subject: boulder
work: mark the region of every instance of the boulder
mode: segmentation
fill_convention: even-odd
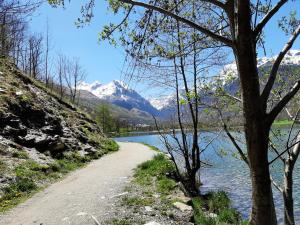
[[[181,202],[176,202],[172,204],[174,205],[174,207],[178,209],[182,212],[190,212],[194,209],[192,207]]]

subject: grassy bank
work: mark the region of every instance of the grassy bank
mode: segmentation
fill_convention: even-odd
[[[63,177],[70,172],[83,167],[93,160],[101,157],[101,156],[110,152],[117,151],[119,147],[114,141],[110,140],[105,140],[102,145],[102,149],[98,151],[93,154],[82,156],[77,152],[72,152],[66,153],[59,158],[55,159],[52,163],[46,165],[42,165],[32,160],[27,158],[25,154],[17,155],[15,157],[23,158],[23,162],[8,171],[6,171],[10,169],[5,167],[5,162],[0,160],[0,172],[4,171],[10,173],[14,177],[15,177],[14,181],[7,186],[2,189],[2,194],[0,198],[0,212],[4,212],[23,202],[37,192],[43,189],[48,185],[54,182]]]
[[[127,215],[125,217],[113,218],[108,224],[116,225],[145,224],[147,218],[136,216],[140,214],[144,214],[143,209],[145,207],[150,206],[156,209],[152,216],[159,217],[163,224],[187,224],[188,222],[192,222],[197,225],[234,225],[247,224],[242,222],[241,216],[236,210],[232,208],[230,200],[225,192],[215,192],[211,193],[191,199],[182,198],[182,192],[177,182],[168,175],[174,173],[175,169],[173,163],[163,154],[157,154],[154,158],[141,164],[136,168],[132,185],[125,190],[129,192],[129,195],[122,198],[121,203],[125,208],[119,209],[126,211]],[[186,218],[183,216],[183,220],[178,222],[174,218],[178,217],[180,212],[174,208],[173,203],[176,202],[182,202],[193,207],[193,214]],[[149,146],[155,150],[159,151],[156,147]],[[156,199],[158,195],[160,199]],[[166,217],[165,221],[162,217]],[[132,211],[132,215],[129,213]]]
[[[193,207],[194,211],[193,222],[197,225],[221,225],[238,224],[242,224],[240,214],[234,209],[231,206],[230,200],[226,193],[222,191],[216,192],[209,193],[205,195],[194,198],[188,203]],[[165,175],[175,171],[175,169],[173,165],[163,154],[159,154],[153,158],[153,159],[142,164],[137,168],[135,176],[135,181],[142,185],[150,185],[153,178],[153,176],[156,180],[156,189],[157,191],[166,195],[172,194],[172,192],[176,186],[176,182],[172,179]]]

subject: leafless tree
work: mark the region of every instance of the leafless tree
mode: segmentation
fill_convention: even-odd
[[[67,87],[70,94],[70,98],[71,102],[75,104],[76,100],[76,97],[78,97],[78,87],[79,83],[83,81],[85,78],[86,74],[82,67],[81,66],[78,58],[74,58],[73,60],[68,60],[70,59],[65,58],[63,68],[63,73],[62,73],[64,81]]]

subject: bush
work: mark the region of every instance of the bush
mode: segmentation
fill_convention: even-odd
[[[221,211],[230,207],[230,200],[226,193],[227,192],[221,191],[217,192],[209,193],[208,196],[209,196],[208,203],[208,208],[210,212],[218,213]]]
[[[201,197],[197,197],[192,199],[192,203],[194,210],[194,221],[196,225],[231,225],[229,224],[235,225],[244,224],[239,213],[235,209],[231,208],[230,204],[230,200],[225,192],[221,190],[221,192],[212,193],[212,192],[206,195]],[[212,212],[218,215],[216,218],[209,218],[206,214]],[[209,211],[207,212],[203,211],[206,207]]]
[[[2,172],[6,171],[7,167],[6,163],[4,161],[0,160],[0,173],[4,173]]]
[[[229,208],[225,209],[223,209],[219,214],[219,220],[226,223],[233,224],[238,224],[240,220],[240,216],[236,210]]]
[[[102,146],[103,149],[107,152],[112,152],[117,151],[119,150],[119,146],[115,141],[111,139],[106,139],[108,140],[104,140]]]
[[[174,180],[164,177],[162,177],[162,178],[158,180],[157,187],[158,192],[165,194],[169,193],[173,190],[174,190],[176,186],[176,182]]]
[[[12,157],[22,159],[28,159],[29,157],[28,153],[24,151],[20,150],[19,151],[17,150],[12,153]]]

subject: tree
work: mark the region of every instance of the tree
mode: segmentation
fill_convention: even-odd
[[[39,6],[41,2],[33,0],[27,0],[21,2],[17,0],[2,0],[0,3],[0,51],[1,55],[6,57],[10,56],[18,63],[19,58],[23,51],[23,46],[27,37],[25,37],[27,25],[27,19],[35,10]]]
[[[29,58],[29,75],[36,79],[39,77],[41,69],[42,59],[43,48],[42,43],[43,37],[40,35],[33,35],[29,38],[28,42]]]
[[[83,81],[86,75],[85,72],[81,66],[80,67],[79,59],[75,58],[72,60],[66,60],[66,64],[64,66],[64,70],[63,77],[66,84],[70,93],[70,98],[72,103],[75,104],[77,95],[78,95],[78,87],[79,83]]]
[[[60,99],[62,100],[64,96],[65,91],[64,84],[63,82],[64,78],[67,68],[67,59],[65,55],[59,54],[58,56],[56,70],[57,70],[56,75],[58,80],[59,90]]]
[[[101,104],[98,108],[96,113],[96,120],[100,125],[102,128],[104,133],[107,133],[112,131],[114,126],[114,121],[111,115],[111,113],[108,105],[106,104]]]
[[[286,105],[294,96],[300,88],[300,81],[299,79],[286,95],[272,108],[268,108],[268,101],[277,76],[278,69],[284,57],[288,51],[293,45],[300,33],[300,26],[297,20],[291,23],[292,34],[289,40],[280,53],[274,63],[267,82],[262,91],[260,89],[260,79],[257,67],[257,49],[262,41],[262,35],[265,28],[269,22],[288,1],[286,0],[280,0],[272,7],[270,2],[263,4],[261,0],[253,3],[249,0],[228,0],[224,2],[216,0],[188,1],[181,1],[177,3],[184,6],[182,11],[177,11],[173,1],[152,1],[145,2],[130,0],[114,0],[109,2],[114,13],[120,14],[122,9],[125,14],[124,18],[119,25],[112,24],[105,27],[103,34],[103,38],[109,38],[112,33],[117,30],[121,32],[121,41],[125,44],[131,47],[130,55],[134,57],[140,57],[136,52],[148,43],[143,40],[151,41],[149,36],[135,36],[134,30],[137,24],[141,22],[143,18],[149,18],[155,19],[157,14],[169,19],[172,24],[177,20],[182,24],[195,30],[200,33],[204,34],[209,38],[232,49],[235,59],[238,71],[242,95],[241,103],[242,101],[244,120],[244,127],[247,150],[252,186],[252,209],[250,219],[250,224],[263,225],[268,224],[273,225],[277,224],[276,216],[271,184],[268,158],[270,129],[273,122]],[[85,21],[89,22],[93,15],[94,0],[90,0],[83,11]],[[188,12],[194,2],[199,10],[197,14],[197,21],[193,21],[192,15]],[[133,29],[130,29],[128,22],[131,14],[138,12],[134,10],[137,6],[145,10],[140,14],[136,13],[131,21],[136,25],[132,25]],[[214,17],[206,17],[201,15],[204,8],[215,12]],[[154,23],[154,26],[144,26],[148,30],[152,29],[154,34],[156,27],[160,27],[160,23]],[[133,41],[128,43],[124,36],[130,37]],[[135,17],[142,15],[142,19],[140,20]],[[157,36],[151,36],[151,38],[160,38]],[[110,42],[114,43],[113,38]]]

